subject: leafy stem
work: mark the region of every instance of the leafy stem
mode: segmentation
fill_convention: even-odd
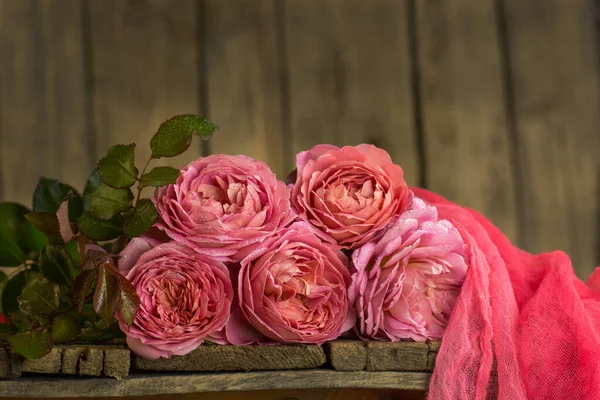
[[[143,168],[138,178],[137,179],[138,181],[137,194],[135,202],[135,206],[138,203],[141,197],[141,194],[144,188],[144,187],[139,184],[139,183],[144,175],[149,165],[153,158],[149,158],[147,162]]]

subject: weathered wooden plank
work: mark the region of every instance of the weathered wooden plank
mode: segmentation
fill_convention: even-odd
[[[435,363],[435,357],[439,348],[439,342],[373,342],[341,340],[326,343],[326,348],[328,359],[334,369],[341,371],[423,371],[427,370],[432,371]]]
[[[414,124],[409,46],[406,7],[407,2],[391,0],[328,0],[292,0],[284,2],[285,44],[289,81],[289,111],[291,146],[294,154],[320,143],[330,143],[338,145],[353,145],[365,142],[374,144],[387,150],[404,169],[407,182],[413,186],[419,183],[419,165]]]
[[[136,161],[139,169],[150,156],[149,140],[163,121],[177,114],[196,113],[200,110],[198,75],[197,15],[196,2],[185,0],[149,0],[142,3],[132,0],[92,0],[85,3],[89,12],[93,98],[93,117],[97,158],[105,155],[107,148],[115,144],[137,142]],[[178,167],[201,155],[201,141],[196,138],[187,153],[174,159],[162,160],[152,165],[166,164]]]
[[[0,381],[0,397],[11,397],[41,398],[55,396],[57,392],[63,397],[105,397],[128,396],[147,396],[161,394],[171,394],[224,391],[293,389],[348,388],[426,390],[431,374],[427,372],[345,372],[326,370],[300,370],[298,371],[274,371],[252,372],[180,374],[137,374],[121,380],[94,378],[24,377],[11,381]]]
[[[43,357],[35,360],[22,359],[22,373],[33,373],[56,374],[61,371],[61,364],[63,349],[58,347],[53,347],[50,353]]]
[[[237,371],[305,369],[316,368],[326,363],[325,353],[320,346],[312,345],[247,346],[231,346],[205,345],[184,356],[174,356],[168,359],[147,360],[138,356],[133,356],[133,367],[138,370],[145,371]]]
[[[437,341],[433,342],[429,342],[429,350],[427,358],[427,369],[428,371],[432,371],[434,370],[437,354],[438,353],[441,342]]]
[[[131,359],[131,353],[129,349],[125,348],[115,348],[111,349],[104,350],[104,375],[120,379],[129,375]]]
[[[362,371],[366,369],[367,361],[367,347],[366,342],[355,340],[336,340],[331,342],[327,342],[325,345],[327,356],[330,363],[335,370],[342,371]]]
[[[21,0],[5,0],[0,2],[0,102],[0,159],[3,187],[2,200],[16,201],[30,206],[33,190],[41,175],[56,178],[82,188],[90,169],[87,141],[86,100],[81,13],[81,2],[77,0],[51,1]]]
[[[494,2],[475,0],[424,0],[415,2],[416,37],[424,143],[427,166],[426,180],[428,188],[445,196],[451,200],[476,209],[484,214],[512,239],[517,240],[517,223],[515,199],[515,185],[511,155],[511,146],[504,99],[502,66],[494,10]]]
[[[54,347],[48,355],[36,360],[29,360],[18,357],[11,357],[11,367],[13,371],[21,371],[25,373],[52,374],[96,376],[104,375],[119,379],[128,375],[130,364],[130,350],[124,347],[85,345],[60,345]],[[4,348],[0,346],[0,378],[4,362],[5,354],[1,353]]]
[[[0,378],[16,378],[21,376],[21,369],[22,365],[21,358],[19,355],[11,351],[11,349],[7,346],[0,346]]]
[[[585,0],[560,1],[556,0],[505,0],[505,21],[507,36],[508,58],[512,80],[513,102],[521,176],[521,190],[523,198],[523,224],[525,247],[536,252],[558,249],[566,250],[572,258],[578,276],[587,277],[599,260],[595,259],[598,234],[597,225],[599,208],[600,156],[600,103],[598,91],[597,36],[594,25],[595,15],[592,2]]]
[[[285,164],[289,155],[284,154],[284,131],[282,117],[281,78],[280,55],[278,51],[278,42],[281,38],[277,27],[276,0],[205,0],[203,11],[203,42],[206,47],[205,54],[207,101],[208,116],[220,127],[220,132],[210,140],[211,153],[244,154],[266,162],[280,178],[285,178],[289,172],[288,168]]]
[[[61,372],[64,374],[71,375],[100,376],[103,370],[104,360],[103,349],[95,346],[68,346],[63,349],[62,356],[62,367]]]
[[[422,371],[427,369],[429,348],[428,343],[416,342],[367,342],[367,356],[366,369],[369,371]]]

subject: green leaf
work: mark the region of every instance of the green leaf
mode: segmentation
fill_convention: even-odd
[[[90,176],[87,181],[84,191],[83,198],[83,207],[84,211],[88,211],[91,205],[91,195],[101,184],[101,176],[98,170],[94,170],[94,172]]]
[[[179,170],[175,168],[166,166],[162,166],[160,167],[154,167],[151,171],[147,173],[142,176],[140,181],[139,188],[142,188],[148,186],[159,187],[175,183],[180,174]]]
[[[17,334],[8,338],[9,343],[11,344],[15,351],[30,360],[38,359],[48,354],[53,346],[52,336],[48,329],[37,329],[35,330],[31,330]]]
[[[38,230],[45,234],[49,241],[53,243],[62,243],[62,239],[60,231],[60,227],[58,219],[56,214],[45,212],[31,212],[25,216],[30,223]]]
[[[0,271],[0,314],[4,314],[3,310],[2,303],[3,292],[9,281],[7,276],[4,272]]]
[[[41,178],[35,190],[33,198],[33,211],[40,212],[56,213],[64,199],[70,196],[69,201],[69,218],[72,223],[83,213],[83,203],[81,198],[73,187],[59,182],[53,179]]]
[[[78,221],[80,230],[89,238],[98,241],[105,241],[114,239],[121,235],[122,231],[123,219],[120,215],[115,215],[112,219],[106,220],[96,218],[88,213],[84,213]]]
[[[64,343],[73,340],[80,332],[80,325],[74,317],[70,315],[60,315],[54,318],[52,326],[52,338],[55,343]]]
[[[131,326],[139,309],[140,300],[133,285],[123,275],[119,275],[120,295],[119,313],[128,326]]]
[[[0,233],[3,233],[18,244],[18,245],[25,254],[31,251],[37,252],[47,241],[45,235],[34,227],[26,218],[26,214],[31,211],[20,204],[12,203],[0,203]]]
[[[172,118],[162,123],[157,132],[152,138],[150,144],[152,152],[152,158],[171,157],[181,154],[190,146],[192,139],[192,135],[195,134],[207,139],[216,131],[217,127],[202,117],[195,115],[181,115]]]
[[[79,313],[81,313],[83,310],[86,298],[94,280],[98,277],[98,269],[91,269],[89,270],[85,270],[80,272],[76,278],[74,284],[74,290],[73,301],[76,306]]]
[[[91,201],[90,214],[101,219],[108,220],[115,216],[115,215],[128,210],[131,208],[131,203],[133,199],[133,195],[130,189],[115,189],[102,183],[101,186],[92,194]]]
[[[89,342],[97,341],[103,338],[104,334],[102,331],[93,326],[87,326],[82,329],[81,332],[77,337],[77,339],[82,341]]]
[[[34,226],[31,222],[27,221],[22,227],[22,246],[23,250],[27,252],[31,251],[35,252],[39,252],[43,246],[47,245],[49,241],[48,237]]]
[[[8,318],[18,330],[20,332],[24,332],[30,329],[32,325],[32,319],[29,318],[25,316],[19,312],[13,312],[8,314]]]
[[[98,279],[95,292],[93,298],[93,306],[95,311],[102,319],[106,321],[112,318],[118,308],[120,297],[119,275],[112,264],[107,262],[100,266],[98,273]]]
[[[136,181],[138,172],[135,166],[134,155],[135,143],[127,145],[118,145],[111,147],[108,151],[108,155],[100,160],[98,166],[98,171],[100,172],[102,180],[106,185],[119,189],[131,187]]]
[[[140,199],[138,202],[134,213],[125,217],[123,230],[126,235],[131,238],[139,236],[150,229],[151,226],[155,223],[158,218],[158,213],[155,206],[150,199]]]
[[[17,243],[3,232],[0,231],[0,266],[6,266],[4,267],[14,266],[18,266],[22,264],[26,259],[25,255]]]
[[[27,282],[31,277],[32,274],[28,271],[22,271],[11,278],[6,284],[2,293],[2,310],[3,314],[7,315],[18,310],[18,304],[17,299],[20,295]]]
[[[24,314],[32,317],[38,315],[49,314],[56,311],[59,307],[60,299],[60,290],[59,285],[44,278],[38,278],[27,283],[18,299],[19,310]]]
[[[80,264],[81,258],[80,254],[78,250],[78,238],[74,238],[74,239],[64,245],[64,247],[66,251],[69,255],[72,261],[74,266],[76,266]]]
[[[76,275],[76,271],[72,260],[70,256],[67,252],[64,247],[57,245],[48,245],[42,249],[39,255],[39,264],[41,272],[49,279],[60,284],[67,284],[71,282]]]
[[[4,324],[0,324],[0,340],[4,340],[13,335],[17,333],[18,331],[17,327],[13,324],[3,323]]]

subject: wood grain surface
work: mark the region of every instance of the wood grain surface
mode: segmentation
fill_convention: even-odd
[[[513,240],[517,240],[517,220],[515,198],[515,167],[511,162],[511,144],[506,117],[500,43],[495,22],[494,3],[489,1],[471,0],[416,0],[416,34],[421,104],[426,166],[426,181],[428,188],[460,204],[471,207],[483,213]]]
[[[321,367],[326,361],[326,357],[322,347],[315,345],[236,346],[205,345],[198,348],[185,356],[174,356],[169,359],[148,360],[138,356],[133,355],[133,369],[143,371],[240,371],[273,370],[307,369]]]
[[[207,102],[207,111],[209,118],[219,125],[220,131],[209,141],[212,153],[244,154],[266,162],[281,180],[291,171],[285,152],[284,143],[286,139],[282,116],[281,68],[280,64],[279,43],[282,39],[278,30],[276,0],[205,0],[203,7],[205,59]]]
[[[341,388],[426,390],[431,374],[427,372],[345,372],[326,370],[300,370],[298,371],[278,371],[219,373],[181,374],[141,374],[118,380],[108,378],[60,377],[23,377],[16,380],[0,380],[0,397],[45,398],[52,395],[59,395],[64,398],[136,396],[147,396],[161,394],[173,394],[220,391],[250,391],[255,390]]]
[[[595,16],[592,2],[585,0],[562,1],[558,0],[506,0],[504,13],[507,36],[507,53],[512,81],[513,107],[521,180],[523,245],[527,248],[537,252],[561,249],[571,255],[575,269],[582,277],[600,263],[598,259],[600,200],[600,100],[598,96],[598,38],[593,23]]]
[[[196,2],[185,0],[149,0],[142,3],[134,0],[91,0],[84,2],[89,31],[89,58],[91,79],[93,112],[93,130],[95,142],[95,158],[103,157],[110,146],[135,142],[139,144],[136,150],[136,163],[140,169],[150,156],[149,140],[163,121],[177,114],[201,112],[199,93],[197,18]],[[190,150],[183,155],[167,161],[162,160],[153,165],[164,164],[180,167],[201,155],[201,140],[195,139]]]
[[[20,202],[31,208],[33,189],[41,176],[56,178],[81,188],[92,167],[94,154],[89,154],[90,133],[87,129],[86,96],[84,73],[84,48],[81,15],[81,2],[76,0],[54,1],[20,0],[2,0],[0,4],[0,154],[1,183],[0,196],[5,200]]]
[[[283,22],[285,26],[285,46],[289,84],[289,117],[292,155],[318,144],[355,145],[361,143],[371,143],[387,150],[394,161],[403,167],[406,181],[413,185],[418,185],[420,176],[413,108],[406,6],[405,1],[375,0],[366,2],[361,0],[292,0],[284,2]]]

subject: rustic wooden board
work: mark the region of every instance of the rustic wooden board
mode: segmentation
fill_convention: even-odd
[[[439,342],[373,342],[342,340],[335,341],[326,343],[325,347],[328,359],[333,368],[340,371],[360,371],[364,370],[371,371],[433,371],[436,355],[439,348]]]
[[[600,165],[600,104],[597,60],[598,56],[597,33],[594,28],[594,3],[586,0],[558,1],[535,0],[531,1],[505,0],[505,11],[508,57],[512,79],[513,107],[518,144],[523,204],[523,237],[526,248],[538,252],[559,249],[567,251],[572,257],[575,270],[584,279],[599,262],[597,258],[598,232]]]
[[[0,199],[15,201],[31,206],[32,193],[39,178],[43,176],[56,178],[82,188],[90,168],[90,158],[88,142],[86,92],[84,73],[83,40],[81,20],[81,2],[76,0],[52,1],[20,0],[2,0],[0,4],[0,184]]]
[[[365,342],[353,340],[338,340],[325,343],[325,348],[329,362],[335,370],[342,371],[362,371],[366,369],[367,359],[367,347]]]
[[[277,23],[276,0],[205,0],[202,15],[202,31],[205,50],[205,82],[207,93],[207,111],[210,119],[220,127],[220,131],[209,142],[211,153],[244,154],[266,162],[280,178],[285,178],[290,170],[289,155],[285,153],[284,143],[285,139],[282,115],[281,70],[279,48],[280,34]]]
[[[494,11],[494,2],[475,0],[425,0],[416,2],[417,45],[423,130],[426,159],[426,181],[428,188],[462,205],[477,209],[493,221],[513,240],[517,239],[514,168],[511,157],[511,146],[505,108],[502,65]]]
[[[142,167],[150,155],[149,140],[163,121],[177,114],[196,113],[200,112],[198,69],[197,11],[195,2],[184,0],[147,0],[142,5],[136,0],[92,0],[84,3],[88,11],[90,30],[90,49],[93,95],[94,128],[96,152],[95,157],[99,158],[105,155],[107,148],[115,144],[137,142],[136,161],[138,168]],[[162,160],[152,165],[166,164],[179,167],[201,155],[201,140],[196,138],[187,153],[174,159]]]
[[[169,359],[148,360],[138,356],[133,355],[133,368],[142,371],[239,371],[309,369],[319,367],[326,363],[326,357],[322,347],[314,345],[235,346],[204,345],[184,356],[174,356]]]
[[[91,397],[144,396],[163,394],[175,394],[201,392],[258,390],[340,388],[391,389],[426,390],[431,374],[427,372],[345,372],[326,370],[300,370],[298,371],[273,371],[251,372],[179,374],[137,374],[118,381],[113,379],[66,377],[24,377],[10,381],[0,381],[0,397],[45,398],[59,393],[64,397]]]
[[[21,376],[21,367],[20,356],[11,351],[8,347],[4,346],[0,346],[0,379],[9,378],[16,378]]]
[[[12,352],[7,352],[10,356],[10,371],[21,371],[25,373],[52,374],[93,376],[109,376],[119,379],[129,374],[131,352],[127,348],[112,346],[74,345],[60,345],[54,347],[48,355],[33,361],[14,356]],[[1,351],[7,351],[0,347],[0,377],[4,377],[1,372],[6,369],[4,360],[6,356]]]
[[[406,6],[408,2],[388,0],[329,0],[291,0],[283,2],[283,19],[285,27],[285,47],[289,84],[289,116],[292,154],[322,143],[330,143],[338,145],[353,145],[361,143],[372,143],[387,150],[395,161],[404,168],[406,181],[412,185],[419,185],[419,158],[414,122]]]

